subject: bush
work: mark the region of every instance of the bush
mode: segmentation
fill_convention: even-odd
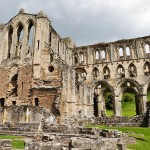
[[[106,109],[110,109],[109,110],[113,109],[113,97],[111,93],[112,92],[106,92],[104,95],[105,102],[106,106]]]
[[[133,102],[135,99],[134,94],[132,93],[124,93],[122,99],[123,102]]]

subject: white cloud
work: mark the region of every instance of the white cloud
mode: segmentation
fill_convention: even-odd
[[[5,0],[0,6],[0,22],[6,22],[19,12],[20,9],[23,8],[29,13],[38,13],[41,9],[47,14],[52,21],[52,23],[57,32],[63,37],[67,36],[71,36],[75,41],[76,45],[92,44],[97,42],[117,40],[127,38],[137,37],[146,35],[150,34],[149,26],[150,28],[150,18],[149,20],[150,12],[150,1],[146,0],[97,0],[54,0],[27,0],[23,1],[11,0]]]

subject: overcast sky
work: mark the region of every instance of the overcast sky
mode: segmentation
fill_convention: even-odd
[[[101,42],[106,42],[118,40],[123,39],[139,37],[143,36],[150,35],[150,0],[1,0],[0,7],[0,23],[4,23],[8,22],[11,18],[17,14],[21,8],[25,9],[25,12],[30,13],[38,13],[41,9],[46,13],[51,21],[53,26],[58,33],[62,37],[71,37],[77,45],[86,45],[93,44]]]

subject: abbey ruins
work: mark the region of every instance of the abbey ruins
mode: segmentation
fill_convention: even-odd
[[[123,40],[107,43],[100,43],[92,45],[77,47],[70,38],[61,38],[52,26],[50,21],[46,15],[42,12],[35,15],[26,13],[22,9],[16,16],[11,19],[8,23],[0,25],[0,107],[0,121],[3,125],[6,122],[25,123],[40,122],[42,118],[46,116],[47,113],[51,114],[50,121],[59,123],[62,122],[67,118],[90,118],[103,116],[106,112],[105,101],[103,95],[104,91],[110,91],[113,96],[113,108],[115,116],[122,116],[121,98],[124,91],[131,91],[135,94],[136,100],[136,115],[143,115],[146,111],[147,91],[150,86],[150,36],[140,38]]]
[[[27,14],[23,9],[6,24],[0,24],[0,114],[0,134],[11,134],[27,136],[31,136],[34,140],[26,141],[25,150],[47,150],[51,149],[56,150],[103,150],[114,149],[125,150],[125,143],[130,143],[135,142],[132,138],[117,131],[113,131],[82,128],[83,122],[91,122],[101,124],[132,126],[150,126],[150,107],[148,107],[147,92],[150,88],[150,36],[133,39],[122,40],[108,43],[100,43],[92,45],[78,47],[70,38],[61,38],[52,26],[51,22],[48,18],[42,11],[37,14]],[[124,92],[131,92],[135,94],[136,116],[130,118],[122,117],[122,96]],[[110,118],[107,117],[104,96],[103,94],[108,91],[112,93],[112,103],[114,115]],[[7,146],[7,149],[11,149],[11,141],[1,141],[0,148]]]

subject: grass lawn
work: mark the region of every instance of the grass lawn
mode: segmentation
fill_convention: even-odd
[[[150,101],[150,91],[148,89],[147,96],[147,100]]]
[[[16,149],[24,149],[24,141],[23,137],[19,136],[7,135],[0,135],[0,139],[11,139],[12,141],[12,147]]]
[[[117,129],[123,132],[134,132],[136,135],[133,134],[129,136],[131,136],[138,137],[137,142],[137,144],[127,144],[127,148],[131,150],[150,150],[150,128],[134,127],[111,127],[96,125],[86,125],[86,127],[94,127],[102,129]],[[139,134],[143,134],[144,136],[144,137],[141,135]]]
[[[135,101],[131,101],[133,102],[122,102],[122,116],[132,116],[136,115]]]

